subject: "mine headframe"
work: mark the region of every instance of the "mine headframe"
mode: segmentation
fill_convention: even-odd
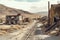
[[[8,25],[15,24],[19,24],[19,16],[22,14],[18,14],[16,15],[8,15],[6,16],[6,20],[5,24],[10,24]]]

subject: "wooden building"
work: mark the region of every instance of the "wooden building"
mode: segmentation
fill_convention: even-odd
[[[49,1],[48,3],[48,26],[47,24],[45,32],[48,34],[52,34],[55,35],[53,34],[58,35],[60,32],[60,4],[51,4],[51,8],[49,5]],[[57,28],[58,31],[56,31]],[[55,31],[55,32],[54,33],[54,31]]]
[[[48,24],[51,25],[56,22],[60,19],[60,4],[52,4],[50,9],[48,9],[49,11],[48,10],[48,15],[49,21],[48,19]]]
[[[16,14],[18,15],[8,15],[6,16],[6,20],[5,24],[11,24],[9,25],[14,24],[18,24],[19,22],[19,18],[20,14]]]

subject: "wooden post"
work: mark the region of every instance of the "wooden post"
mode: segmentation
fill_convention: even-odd
[[[48,25],[50,25],[50,2],[48,0]]]

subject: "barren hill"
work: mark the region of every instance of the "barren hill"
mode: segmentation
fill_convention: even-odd
[[[0,4],[0,15],[1,17],[5,15],[9,15],[13,14],[14,15],[19,13],[20,14],[25,17],[31,17],[29,18],[34,17],[40,16],[35,14],[34,14],[27,11],[26,11],[19,9],[11,8],[4,5]]]

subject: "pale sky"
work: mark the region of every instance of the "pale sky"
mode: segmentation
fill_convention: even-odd
[[[55,4],[58,3],[56,2],[60,0],[1,0],[0,0],[0,4],[3,4],[9,7],[13,8],[20,9],[31,12],[35,13],[35,12],[48,11],[48,1],[50,1],[51,4]]]

